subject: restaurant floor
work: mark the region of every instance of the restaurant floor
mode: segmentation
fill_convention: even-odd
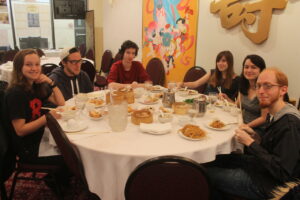
[[[14,200],[41,200],[39,199],[48,200],[57,200],[57,198],[51,189],[45,185],[44,181],[36,181],[22,180],[18,180],[16,186],[14,194]],[[72,178],[71,181],[71,187],[64,191],[64,199],[69,200],[74,200],[78,199],[80,194],[83,189],[83,188],[80,182],[74,178]],[[12,183],[12,177],[10,177],[10,179],[6,181],[5,185],[7,191],[9,194]],[[28,173],[24,175],[26,176],[31,174],[29,173]],[[44,176],[44,174],[39,174],[39,176]]]

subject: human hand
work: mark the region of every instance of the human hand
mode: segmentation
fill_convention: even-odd
[[[43,82],[50,84],[54,81],[48,77],[44,74],[40,74],[40,75],[35,81],[35,83],[45,83]]]
[[[179,88],[183,87],[184,83],[182,82],[178,82],[177,81],[176,86]]]
[[[250,146],[254,141],[254,139],[245,131],[241,129],[236,129],[235,132],[235,138],[238,142],[243,144],[247,146]]]
[[[62,117],[55,109],[48,112],[51,114],[55,119],[60,119]]]
[[[223,99],[230,100],[230,98],[226,95],[228,94],[222,93],[218,93],[218,97],[219,99]]]
[[[130,86],[133,88],[133,89],[138,87],[138,82],[134,81],[135,82],[132,82]]]

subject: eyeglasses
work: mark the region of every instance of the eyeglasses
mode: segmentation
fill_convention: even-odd
[[[270,90],[271,88],[276,86],[281,87],[281,85],[275,84],[265,83],[259,84],[259,83],[255,85],[255,89],[258,90],[262,87],[264,90]]]
[[[82,64],[83,62],[83,60],[81,59],[79,60],[68,60],[66,61],[72,64],[78,64],[78,63]]]

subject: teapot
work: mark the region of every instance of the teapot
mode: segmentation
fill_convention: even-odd
[[[174,92],[169,89],[163,93],[162,103],[164,107],[166,107],[171,108],[173,103],[175,103],[175,92]]]

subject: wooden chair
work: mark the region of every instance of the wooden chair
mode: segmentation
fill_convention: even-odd
[[[210,185],[204,169],[201,165],[190,159],[176,156],[162,156],[147,160],[136,167],[136,168],[130,175],[126,183],[125,190],[125,199],[128,200],[164,200],[168,199],[177,200],[181,200],[185,199],[192,200],[208,200],[210,197]]]
[[[96,70],[94,66],[91,62],[87,60],[83,60],[83,63],[81,65],[81,69],[87,73],[92,83],[94,83],[95,82]]]
[[[60,67],[58,65],[51,63],[45,63],[47,64],[43,64],[42,67],[42,73],[48,76],[52,71],[53,70],[58,67]]]
[[[190,68],[186,73],[184,77],[184,80],[182,81],[187,82],[195,81],[197,80],[206,74],[206,72],[203,68],[198,66],[193,66],[195,67]],[[205,83],[204,85],[200,86],[194,89],[196,90],[200,93],[203,93],[205,91],[206,85]]]
[[[88,186],[84,171],[84,168],[81,160],[79,151],[71,143],[64,132],[55,118],[49,113],[47,113],[46,116],[47,121],[47,125],[60,151],[64,159],[67,166],[72,173],[80,180],[84,187],[84,192],[81,197],[82,199],[86,199],[88,198],[94,200],[99,200],[100,198],[95,194],[90,192]]]
[[[159,85],[164,86],[165,82],[165,72],[163,64],[159,58],[151,58],[146,67],[146,70],[148,74],[151,78],[153,83],[153,85]]]

